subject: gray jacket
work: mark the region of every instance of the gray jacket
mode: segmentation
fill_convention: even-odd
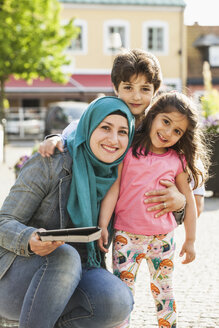
[[[13,263],[16,256],[23,256],[27,257],[31,256],[28,250],[28,242],[32,233],[38,228],[53,229],[72,227],[73,225],[67,212],[67,203],[71,180],[72,159],[66,149],[62,154],[58,150],[51,158],[44,158],[37,153],[26,163],[18,177],[8,196],[5,200],[0,213],[0,280]]]

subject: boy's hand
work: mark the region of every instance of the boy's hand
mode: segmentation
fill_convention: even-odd
[[[54,136],[52,137],[47,139],[40,143],[40,145],[38,151],[41,155],[43,157],[50,157],[54,152],[55,148],[58,148],[62,153],[63,151],[63,144],[60,136]]]
[[[186,255],[186,256],[184,260],[183,259],[182,264],[187,264],[193,261],[194,261],[196,254],[195,255],[194,242],[192,241],[185,241],[182,247],[181,251],[179,255],[181,258],[185,253]]]
[[[101,251],[107,253],[108,253],[109,250],[103,246],[106,246],[108,243],[108,232],[107,228],[102,228],[101,235],[101,237],[98,241],[98,245]]]

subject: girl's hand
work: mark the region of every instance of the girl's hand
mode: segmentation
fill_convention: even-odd
[[[102,228],[101,234],[101,238],[98,241],[98,246],[102,252],[108,253],[109,250],[105,247],[103,246],[106,246],[108,243],[108,232],[107,228]]]
[[[184,260],[183,259],[182,264],[187,264],[193,261],[194,261],[194,260],[196,256],[194,246],[194,242],[192,241],[185,241],[182,247],[181,251],[179,255],[181,257],[183,257],[184,254],[186,254],[186,256]]]
[[[152,203],[160,203],[153,206],[151,206],[146,210],[149,211],[155,211],[159,210],[161,211],[156,214],[156,217],[159,217],[169,212],[177,211],[178,210],[184,206],[185,202],[185,196],[181,193],[179,191],[175,185],[175,184],[171,182],[168,180],[161,180],[160,183],[166,187],[165,189],[153,190],[146,193],[144,195],[148,197],[143,202],[147,204]]]
[[[55,249],[64,244],[64,242],[62,241],[41,241],[39,236],[35,231],[34,234],[33,232],[29,241],[30,251],[40,256],[45,256],[53,252]],[[47,231],[44,229],[40,229],[37,231]]]
[[[43,157],[49,157],[52,155],[53,155],[55,148],[58,148],[62,153],[63,151],[63,144],[60,136],[54,136],[52,137],[47,139],[40,143],[38,151],[41,155]]]

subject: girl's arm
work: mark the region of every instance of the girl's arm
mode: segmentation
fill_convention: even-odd
[[[105,247],[108,243],[108,232],[107,228],[114,211],[119,195],[120,185],[121,175],[123,164],[124,163],[120,163],[118,167],[118,177],[117,179],[108,191],[105,196],[101,203],[99,218],[99,226],[102,230],[101,234],[101,238],[98,241],[98,245],[102,252],[108,252],[108,249]]]
[[[185,264],[192,262],[195,258],[195,253],[194,246],[196,234],[196,225],[197,213],[194,196],[191,186],[188,182],[188,174],[184,172],[181,172],[176,178],[176,184],[180,192],[181,192],[185,195],[186,199],[186,208],[184,224],[185,230],[185,241],[183,245],[180,253],[180,257],[181,257],[185,254],[187,255],[186,256],[182,263]]]

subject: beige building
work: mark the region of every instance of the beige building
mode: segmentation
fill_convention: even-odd
[[[184,12],[185,4],[183,0],[60,0],[62,9],[61,14],[63,24],[73,17],[75,18],[75,25],[79,27],[80,31],[77,39],[72,41],[72,45],[67,51],[72,60],[72,64],[68,69],[73,74],[67,85],[59,85],[48,81],[34,81],[32,85],[28,85],[23,81],[17,81],[12,78],[7,85],[6,92],[11,105],[24,106],[47,106],[48,102],[59,100],[78,100],[89,101],[96,97],[97,93],[113,94],[110,77],[110,73],[114,57],[121,47],[128,48],[141,48],[152,52],[157,56],[161,64],[164,80],[164,85],[172,88],[181,90],[185,86],[186,80],[186,44],[185,39]]]
[[[219,26],[202,26],[197,24],[191,26],[187,26],[187,58],[188,63],[187,82],[187,86],[189,89],[191,94],[195,95],[196,99],[204,93],[203,72],[203,64],[206,60],[209,63],[212,77],[212,81],[213,87],[219,90]]]

